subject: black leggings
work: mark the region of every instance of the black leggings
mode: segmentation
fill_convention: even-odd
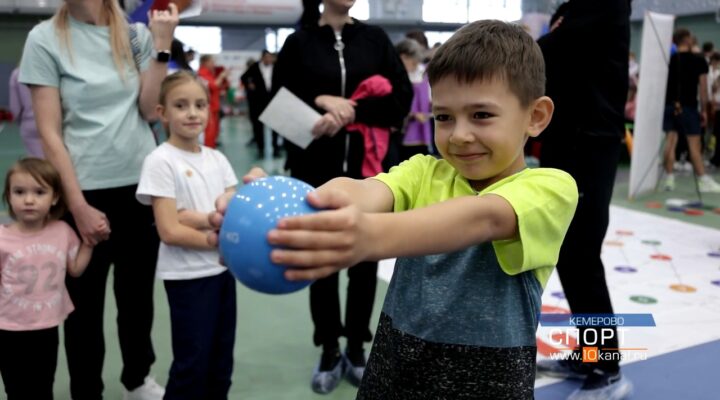
[[[46,329],[27,331],[8,331],[0,330],[0,371],[8,400],[21,400],[25,399],[40,400],[53,400],[53,386],[57,363],[58,353],[58,326]]]
[[[310,301],[312,318],[315,326],[314,337],[315,345],[330,348],[337,346],[339,337],[346,336],[349,347],[360,348],[363,343],[371,340],[372,336],[369,325],[374,303],[377,279],[377,262],[364,262],[348,269],[348,282],[346,303],[345,322],[344,327],[341,321],[339,290],[339,277],[338,273],[314,282],[310,287]]]
[[[159,241],[151,207],[141,205],[135,198],[136,185],[117,188],[84,191],[85,200],[92,206],[105,213],[110,223],[111,233],[109,240],[102,242],[94,248],[92,258],[84,274],[78,278],[66,277],[66,285],[76,309],[65,322],[65,341],[72,398],[76,400],[91,399],[101,399],[103,390],[102,372],[105,350],[103,326],[104,318],[105,289],[110,266],[114,265],[114,291],[117,308],[117,331],[123,362],[121,381],[129,391],[142,385],[155,359],[150,335],[153,321],[153,290]]]
[[[580,196],[576,212],[564,240],[557,265],[558,274],[572,314],[612,314],[613,310],[606,282],[604,268],[600,255],[609,220],[609,208],[621,146],[620,137],[604,137],[579,134],[561,141],[543,141],[540,162],[542,167],[556,168],[568,172],[576,180]],[[598,367],[608,371],[616,371],[619,367],[617,361],[600,361]],[[602,347],[618,349],[617,331],[613,339],[604,342]]]

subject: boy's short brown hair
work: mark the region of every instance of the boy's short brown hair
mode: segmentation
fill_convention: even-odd
[[[510,89],[519,99],[522,106],[526,107],[534,100],[545,94],[545,65],[540,48],[521,26],[496,20],[482,20],[468,24],[455,33],[446,43],[440,46],[428,65],[427,72],[431,86],[443,78],[453,75],[460,83],[470,83],[476,80],[501,79],[507,82]]]
[[[16,216],[10,204],[10,196],[11,192],[10,183],[10,179],[13,174],[25,172],[29,174],[39,183],[52,189],[58,200],[49,210],[49,219],[56,220],[62,217],[66,211],[61,180],[59,173],[48,161],[42,159],[31,157],[26,157],[16,162],[8,171],[5,178],[5,185],[3,193],[3,200],[7,206],[9,215],[15,220]]]

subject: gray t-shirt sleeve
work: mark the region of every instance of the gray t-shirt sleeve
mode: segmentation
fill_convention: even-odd
[[[53,27],[45,26],[46,22],[35,27],[29,34],[24,47],[23,54],[20,65],[20,70],[19,81],[24,84],[46,86],[59,87],[60,83],[60,69],[56,58],[57,56],[49,45],[56,38],[43,34],[48,29]]]

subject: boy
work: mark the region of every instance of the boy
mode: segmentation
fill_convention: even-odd
[[[286,272],[287,279],[315,279],[361,261],[398,257],[372,350],[357,399],[533,399],[536,354],[535,339],[541,292],[557,260],[558,252],[577,203],[577,190],[573,179],[561,170],[525,168],[523,148],[528,136],[537,136],[549,124],[554,104],[544,93],[544,63],[539,48],[521,27],[497,21],[478,21],[463,28],[438,50],[427,69],[432,90],[437,146],[444,159],[418,155],[376,178],[358,180],[337,177],[307,197],[315,207],[334,210],[282,220],[268,236],[270,243],[287,248],[270,254],[275,263],[297,267]]]

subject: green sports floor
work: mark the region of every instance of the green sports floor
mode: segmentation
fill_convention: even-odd
[[[283,296],[272,296],[257,294],[238,284],[238,321],[235,351],[235,367],[230,398],[258,400],[353,399],[356,389],[345,381],[330,395],[322,396],[314,394],[309,387],[310,376],[319,356],[319,350],[312,345],[312,329],[307,291]],[[690,216],[661,209],[648,209],[646,203],[652,201],[664,202],[667,198],[681,198],[697,200],[691,174],[678,174],[676,191],[670,193],[658,192],[634,201],[626,200],[628,166],[620,166],[613,201],[616,205],[720,229],[720,214],[708,212],[703,216]],[[243,116],[223,119],[222,149],[229,158],[239,176],[256,164],[274,174],[282,172],[282,160],[258,160],[255,156],[255,148],[245,146],[251,136],[249,122]],[[168,307],[163,287],[158,280],[155,293],[155,320],[153,335],[157,357],[152,373],[161,385],[166,382],[172,357]],[[108,295],[106,299],[105,330],[107,348],[103,373],[105,385],[105,399],[122,399],[122,387],[120,383],[121,358],[116,336],[114,297]],[[14,161],[24,154],[18,131],[14,125],[7,125],[0,132],[0,178],[4,186],[4,173]],[[55,386],[55,399],[69,399],[68,378],[63,348],[61,344]],[[379,280],[374,313],[371,325],[375,327],[387,286],[384,281]],[[703,198],[706,204],[720,206],[720,195],[707,195]],[[0,207],[0,223],[9,220],[3,203]],[[0,398],[4,397],[4,389],[0,381]],[[112,293],[110,280],[107,293]],[[344,275],[340,287],[345,287]]]
[[[330,395],[320,396],[311,391],[309,384],[311,374],[321,352],[312,345],[312,328],[307,290],[284,296],[272,296],[255,293],[238,284],[238,321],[234,356],[235,364],[230,399],[273,400],[338,399],[354,399],[356,388],[345,381]],[[255,165],[262,167],[271,173],[281,173],[283,160],[257,160],[255,148],[245,146],[251,137],[250,123],[244,117],[223,119],[223,130],[220,149],[225,152],[239,177]],[[116,311],[110,277],[107,291],[105,321],[106,354],[103,375],[105,386],[105,399],[118,400],[122,398],[122,386],[119,380],[122,363],[116,332]],[[157,359],[151,372],[160,384],[165,384],[172,359],[169,312],[163,286],[157,280],[155,294],[155,316],[153,335]],[[0,133],[0,180],[4,188],[5,173],[16,159],[23,156],[24,152],[17,127],[8,124]],[[55,386],[55,400],[69,400],[69,382],[63,346],[61,344]],[[374,313],[371,324],[374,330],[388,285],[379,279]],[[0,223],[8,221],[6,205],[2,204],[0,208]],[[4,388],[0,380],[0,399],[4,398]],[[345,287],[347,280],[341,279],[341,287]]]

